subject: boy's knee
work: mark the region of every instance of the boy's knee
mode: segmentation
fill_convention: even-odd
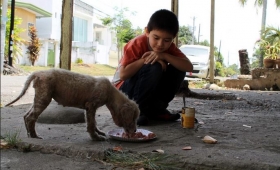
[[[162,74],[162,67],[160,63],[155,63],[153,64],[145,64],[143,67],[144,70],[149,72],[153,74]]]

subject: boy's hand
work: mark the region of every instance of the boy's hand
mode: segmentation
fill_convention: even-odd
[[[149,51],[149,52],[144,53],[142,57],[142,59],[143,57],[145,61],[144,64],[150,64],[148,63],[153,64],[156,62],[157,62],[161,60],[164,61],[163,55],[165,54],[163,53],[158,53],[153,51]]]

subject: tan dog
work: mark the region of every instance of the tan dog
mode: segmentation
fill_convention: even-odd
[[[39,116],[50,103],[52,98],[61,105],[80,108],[86,110],[87,130],[93,140],[105,140],[106,136],[104,132],[100,131],[97,127],[95,118],[96,110],[105,104],[111,113],[114,123],[118,126],[124,128],[125,132],[131,134],[136,131],[136,121],[139,115],[139,110],[137,104],[121,92],[115,88],[107,78],[95,78],[91,76],[81,74],[62,69],[52,69],[45,71],[41,71],[35,72],[29,76],[20,95],[14,100],[5,106],[8,106],[20,99],[25,93],[29,87],[32,81],[35,92],[34,102],[29,111],[25,114],[24,119],[28,137],[35,138],[41,138],[36,135],[35,124]]]

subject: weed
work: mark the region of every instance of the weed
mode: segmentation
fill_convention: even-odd
[[[16,130],[15,132],[10,132],[10,131],[6,133],[3,137],[6,142],[7,142],[10,147],[15,147],[17,143],[21,141],[21,139],[19,139],[20,130]]]
[[[84,61],[80,58],[77,58],[75,62],[75,63],[80,64],[84,63],[82,62]]]
[[[117,166],[131,168],[135,169],[144,168],[148,170],[181,170],[184,163],[180,162],[178,162],[179,159],[175,156],[168,155],[159,153],[138,153],[130,151],[125,151],[127,152],[121,151],[113,151],[112,149],[109,149],[105,150],[105,161],[113,164]]]
[[[199,88],[199,89],[204,87],[205,85],[206,83],[207,85],[207,81],[203,80],[199,81],[190,81],[189,83],[190,87],[195,88]]]

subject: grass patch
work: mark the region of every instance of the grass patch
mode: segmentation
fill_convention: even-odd
[[[206,85],[204,84],[210,83],[205,80],[200,80],[202,81],[189,81],[189,88],[199,88],[199,89],[204,87]]]
[[[43,70],[47,70],[52,68],[54,67],[49,67],[35,66],[30,66],[22,65],[18,65],[15,67],[19,68],[24,71],[27,72],[31,73],[31,72]]]
[[[6,141],[7,142],[9,147],[15,147],[17,143],[21,141],[20,137],[19,139],[20,130],[16,130],[15,132],[10,132],[10,131],[4,134],[3,138],[5,142]]]
[[[113,76],[115,72],[116,68],[112,67],[108,65],[98,64],[74,64],[74,62],[71,66],[71,71],[83,74],[95,76]],[[33,66],[19,65],[18,67],[24,71],[27,72],[31,73],[36,71],[52,69],[53,67],[34,66]]]
[[[143,168],[146,170],[179,170],[183,169],[184,163],[178,161],[178,156],[162,154],[160,153],[152,153],[154,152],[148,153],[137,153],[130,151],[125,151],[127,152],[121,151],[114,151],[111,149],[107,149],[105,152],[105,161],[113,164],[116,166],[128,168],[138,169]]]

